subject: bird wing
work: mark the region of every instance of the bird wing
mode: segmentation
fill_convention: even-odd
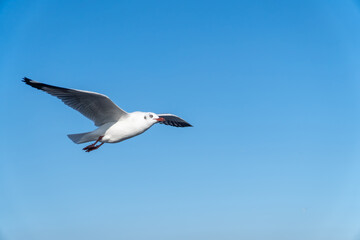
[[[106,123],[111,122],[116,122],[123,116],[127,115],[127,113],[115,104],[106,96],[98,93],[74,89],[70,89],[49,85],[34,81],[30,79],[25,77],[23,80],[26,84],[55,96],[61,100],[67,105],[72,108],[78,111],[86,117],[93,121],[96,126],[100,126]]]
[[[176,127],[191,127],[193,126],[181,118],[175,115],[171,114],[158,114],[158,116],[163,118],[166,120],[159,122],[159,123]]]

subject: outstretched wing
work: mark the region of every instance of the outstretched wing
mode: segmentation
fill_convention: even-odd
[[[78,111],[86,117],[93,121],[96,126],[100,126],[106,123],[111,122],[115,122],[124,116],[128,114],[121,109],[115,104],[106,96],[98,93],[86,91],[65,88],[49,85],[34,81],[30,79],[25,77],[22,81],[29,85],[40,90],[42,90],[62,100],[65,104],[74,109]]]
[[[191,127],[193,126],[181,118],[175,115],[171,114],[158,114],[158,116],[163,118],[166,120],[159,122],[159,123],[176,127]]]

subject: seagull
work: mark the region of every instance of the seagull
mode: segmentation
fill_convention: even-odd
[[[105,95],[99,93],[87,91],[65,88],[50,85],[34,81],[24,76],[23,80],[27,85],[46,92],[49,94],[58,98],[68,106],[76,110],[89,119],[93,121],[98,128],[90,132],[74,134],[69,134],[68,136],[74,143],[78,144],[95,141],[95,142],[83,148],[87,153],[97,149],[105,143],[117,143],[136,136],[143,133],[155,124],[158,123],[176,127],[192,127],[192,125],[176,115],[170,114],[157,114],[150,112],[143,112],[137,111],[129,113],[126,112],[120,108]]]

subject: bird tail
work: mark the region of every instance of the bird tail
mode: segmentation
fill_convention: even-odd
[[[67,135],[74,143],[79,144],[83,143],[97,140],[97,137],[91,134],[93,132],[85,132],[87,133],[71,134]]]

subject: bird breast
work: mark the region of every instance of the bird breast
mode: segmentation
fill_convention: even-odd
[[[117,122],[111,126],[107,129],[104,135],[103,142],[111,143],[115,143],[131,138],[140,134],[144,132],[152,126],[147,124],[142,124],[136,121],[131,121],[131,119],[127,119],[129,120],[125,120]]]

